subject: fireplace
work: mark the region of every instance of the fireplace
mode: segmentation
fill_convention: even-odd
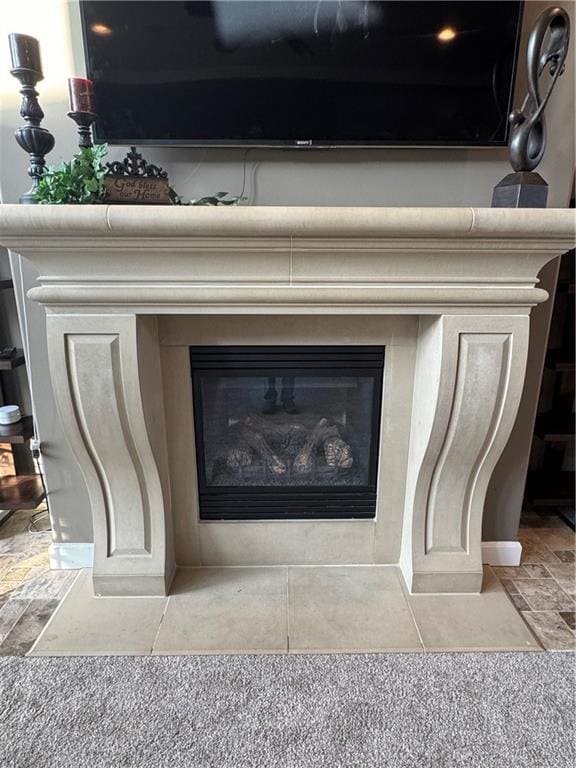
[[[204,520],[239,520],[371,518],[375,516],[377,471],[384,356],[384,347],[366,346],[193,346],[190,351],[193,390],[200,518]]]
[[[40,280],[27,296],[45,306],[52,386],[64,428],[88,487],[94,539],[94,588],[101,595],[165,595],[177,566],[398,565],[412,593],[479,593],[482,581],[482,527],[487,489],[514,424],[523,389],[531,308],[548,298],[537,284],[541,268],[574,245],[573,212],[549,209],[228,207],[48,206],[0,206],[0,243],[34,263]],[[287,430],[300,421],[306,431],[324,418],[351,452],[352,464],[341,450],[340,467],[329,467],[323,445],[315,451],[313,471],[294,474],[294,452],[270,448],[287,469],[277,475],[261,467],[261,454],[250,444],[231,477],[213,470],[231,429],[252,415]],[[194,440],[198,439],[200,479],[194,469]],[[380,392],[384,346],[386,359],[383,396]],[[379,399],[382,405],[381,434],[378,444]],[[191,393],[190,357],[197,397]]]

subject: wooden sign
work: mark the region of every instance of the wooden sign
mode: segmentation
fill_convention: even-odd
[[[117,203],[167,205],[171,204],[168,179],[143,176],[115,175],[109,175],[104,178],[104,184],[106,191],[106,202]]]

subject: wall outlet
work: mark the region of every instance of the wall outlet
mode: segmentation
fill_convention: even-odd
[[[39,456],[41,452],[41,442],[39,439],[33,438],[30,441],[30,449],[32,453],[35,457]]]

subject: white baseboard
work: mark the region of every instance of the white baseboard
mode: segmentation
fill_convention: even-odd
[[[49,550],[50,569],[74,569],[91,568],[93,564],[94,547],[93,543],[62,542],[51,544]]]
[[[482,542],[482,559],[483,563],[495,566],[519,566],[521,561],[522,546],[520,542],[516,541],[497,541],[493,542]]]

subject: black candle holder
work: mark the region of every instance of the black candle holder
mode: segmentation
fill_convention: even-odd
[[[91,129],[92,124],[97,120],[97,114],[90,112],[69,111],[67,114],[71,119],[75,121],[78,127],[79,141],[79,145],[80,149],[91,148],[93,144]]]
[[[22,101],[20,113],[26,124],[15,131],[15,138],[20,147],[29,154],[30,162],[28,173],[32,180],[32,186],[29,191],[20,196],[20,204],[37,204],[35,192],[46,165],[45,156],[54,148],[55,142],[54,136],[46,129],[40,125],[45,116],[38,101],[38,93],[35,89],[37,82],[42,79],[42,74],[34,70],[20,67],[12,69],[11,73],[21,84],[20,94],[22,95]]]

